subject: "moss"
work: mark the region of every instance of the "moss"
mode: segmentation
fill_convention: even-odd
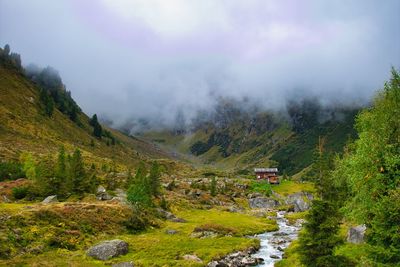
[[[315,192],[315,188],[313,184],[308,182],[298,183],[300,182],[290,181],[283,181],[278,185],[274,185],[273,184],[272,189],[274,192],[279,194],[285,196],[299,192],[303,191],[304,192]]]

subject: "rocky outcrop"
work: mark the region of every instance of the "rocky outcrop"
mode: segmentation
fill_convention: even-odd
[[[87,254],[89,256],[99,260],[107,260],[113,257],[126,254],[128,253],[128,245],[129,244],[122,240],[117,239],[113,240],[105,241],[94,246],[88,249]]]
[[[41,202],[44,204],[46,204],[58,202],[57,195],[52,195],[47,197]]]
[[[364,242],[365,230],[366,232],[366,226],[364,225],[358,225],[358,226],[350,228],[347,235],[347,241],[350,243],[359,244]]]
[[[293,208],[294,212],[301,212],[305,211],[309,209],[311,205],[310,204],[313,198],[312,194],[311,194],[307,192],[299,192],[287,196],[286,200],[286,204],[291,205],[293,205]]]
[[[235,252],[228,255],[221,259],[210,262],[207,266],[208,267],[240,267],[255,266],[265,261],[261,258],[256,258],[251,256],[251,254],[255,254],[256,250],[255,248],[249,248],[248,250],[244,251]]]
[[[249,200],[249,204],[250,208],[274,208],[278,206],[279,206],[279,202],[276,200],[271,198],[263,197],[257,197],[253,198],[250,198]]]

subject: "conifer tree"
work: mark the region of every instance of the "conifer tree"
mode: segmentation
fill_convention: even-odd
[[[86,173],[84,168],[84,164],[82,159],[80,150],[76,149],[73,154],[71,158],[70,163],[69,173],[72,184],[72,191],[75,193],[81,194],[85,192],[86,190],[84,183],[84,181],[86,177]]]
[[[144,164],[141,162],[137,171],[134,179],[132,184],[129,185],[129,188],[127,193],[127,197],[128,201],[132,203],[135,207],[139,208],[144,207],[148,207],[152,205],[151,195],[151,190],[150,185],[148,179],[146,175],[146,170]]]
[[[161,176],[159,164],[155,161],[154,161],[151,167],[149,177],[150,186],[151,192],[153,196],[158,196],[160,193],[160,174]]]
[[[102,128],[98,121],[97,114],[94,114],[90,120],[89,122],[90,124],[93,128],[93,135],[99,138],[101,138],[102,134]]]
[[[211,178],[210,192],[211,196],[216,196],[217,192],[216,191],[216,187],[217,183],[216,182],[216,178],[214,177]]]

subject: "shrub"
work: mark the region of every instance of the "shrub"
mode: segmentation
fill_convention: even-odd
[[[25,178],[26,176],[21,164],[17,162],[0,162],[0,181],[9,180],[14,180],[20,178]]]
[[[22,199],[26,197],[28,193],[28,187],[16,187],[12,188],[12,194],[15,199]]]

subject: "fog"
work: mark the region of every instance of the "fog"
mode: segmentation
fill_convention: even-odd
[[[151,121],[161,121],[167,124],[176,120],[177,113],[184,113],[186,119],[193,117],[198,110],[212,110],[220,97],[239,99],[267,108],[282,108],[287,99],[308,96],[316,97],[323,103],[348,103],[368,101],[390,76],[390,67],[400,68],[400,0],[307,1],[287,0],[272,1],[262,0],[171,0],[167,1],[159,0],[57,0],[0,0],[0,45],[10,44],[12,50],[21,54],[24,66],[33,63],[43,67],[49,65],[58,70],[67,88],[84,111],[89,114],[96,113],[119,124],[133,118],[144,118]]]

